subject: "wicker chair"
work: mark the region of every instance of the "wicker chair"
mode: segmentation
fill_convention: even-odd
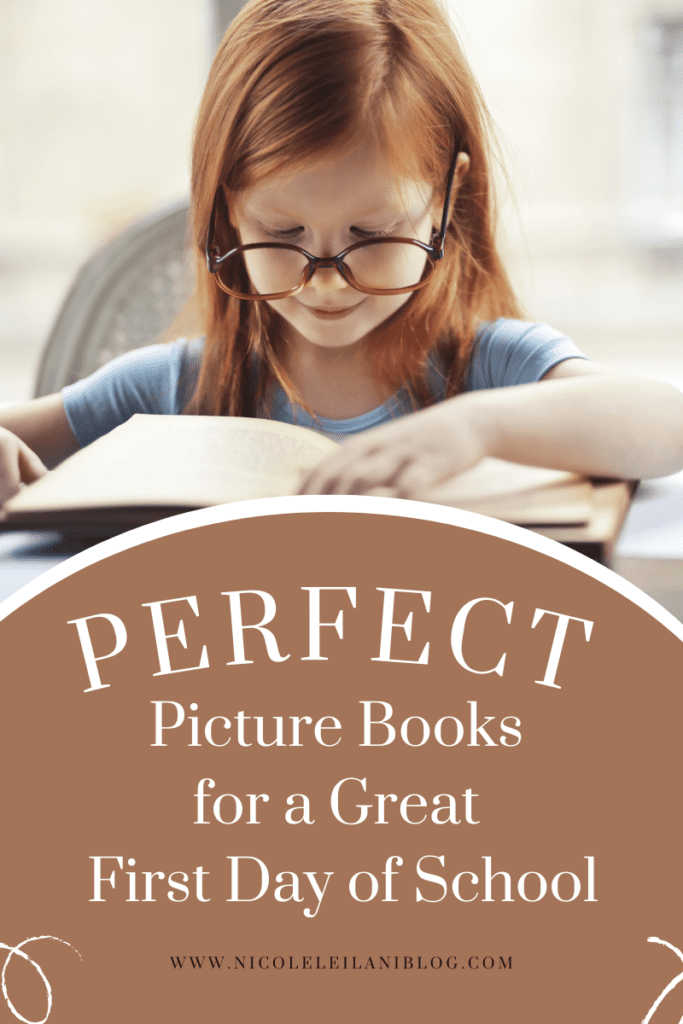
[[[193,267],[187,238],[188,204],[183,202],[136,223],[116,237],[89,259],[79,272],[61,308],[43,351],[34,390],[34,398],[59,391],[63,386],[86,376],[118,355],[153,342],[167,330],[188,299],[193,286]]]

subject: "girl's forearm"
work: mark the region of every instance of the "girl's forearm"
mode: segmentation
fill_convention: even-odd
[[[465,417],[481,441],[485,454],[512,461],[580,472],[590,475],[641,478],[663,476],[683,468],[683,395],[675,387],[661,382],[609,374],[543,381],[539,383],[466,394],[453,400],[453,409]]]

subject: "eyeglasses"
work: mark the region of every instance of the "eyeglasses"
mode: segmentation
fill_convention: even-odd
[[[456,146],[448,173],[444,205],[439,230],[433,230],[430,244],[412,238],[392,237],[357,241],[333,257],[318,257],[293,244],[275,242],[251,243],[237,246],[222,255],[214,240],[220,188],[216,191],[207,235],[206,250],[207,267],[223,291],[239,299],[262,301],[281,299],[296,295],[307,285],[317,269],[336,269],[347,284],[360,292],[373,295],[397,295],[415,291],[425,286],[443,256],[451,196],[459,147]],[[226,285],[223,275],[232,283]]]

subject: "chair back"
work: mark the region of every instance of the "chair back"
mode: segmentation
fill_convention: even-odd
[[[188,203],[184,201],[134,224],[105,245],[80,270],[59,312],[43,351],[34,389],[34,397],[55,393],[64,386],[88,375],[117,356],[153,342],[168,329],[189,298],[193,287],[194,271],[188,237]]]

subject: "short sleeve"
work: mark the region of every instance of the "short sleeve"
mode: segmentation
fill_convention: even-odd
[[[570,358],[586,358],[569,337],[546,325],[501,318],[493,322],[482,324],[477,335],[471,364],[466,379],[466,390],[488,389],[537,382],[558,363]]]
[[[196,387],[204,339],[180,339],[172,343],[149,346],[126,354],[113,360],[88,377],[64,388],[62,392],[67,417],[78,442],[83,447],[126,421],[135,413],[168,414],[182,414]]]

